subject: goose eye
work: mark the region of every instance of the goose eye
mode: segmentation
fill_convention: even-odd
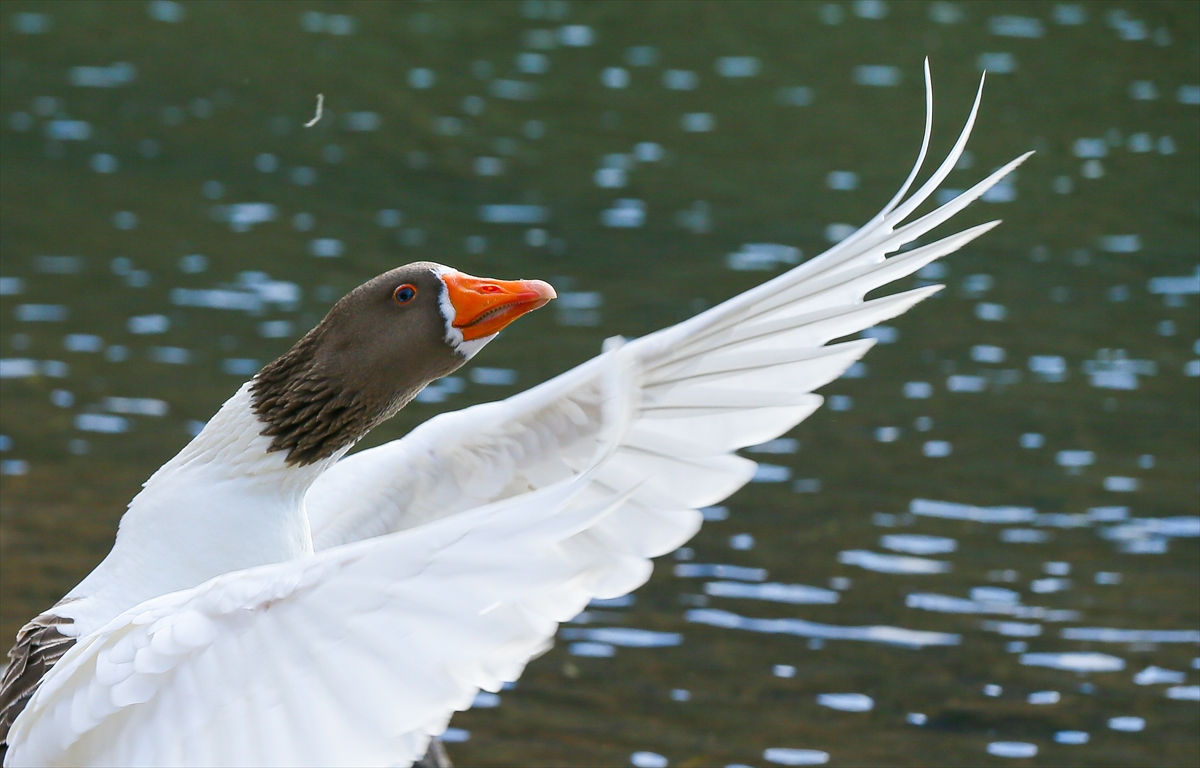
[[[407,304],[417,295],[417,291],[416,287],[410,284],[406,284],[397,288],[394,293],[394,298],[397,303],[402,304]]]

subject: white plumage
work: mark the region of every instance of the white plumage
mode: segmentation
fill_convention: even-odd
[[[519,676],[526,662],[550,644],[559,623],[576,615],[592,597],[616,597],[644,583],[651,571],[650,559],[685,543],[701,525],[699,507],[719,502],[751,479],[756,465],[732,451],[780,436],[821,405],[813,391],[838,376],[873,345],[868,339],[825,345],[899,314],[940,288],[936,285],[864,302],[866,293],[910,274],[990,230],[994,221],[885,259],[960,211],[1024,160],[1024,154],[933,213],[900,226],[953,170],[976,118],[978,95],[965,129],[945,161],[912,197],[904,200],[928,149],[932,103],[927,86],[928,112],[920,159],[895,199],[862,229],[822,255],[685,322],[633,341],[612,340],[601,356],[512,398],[436,417],[401,439],[331,463],[292,468],[265,450],[242,389],[188,449],[158,472],[132,506],[117,544],[136,553],[140,536],[196,540],[194,563],[148,563],[144,572],[98,568],[57,612],[72,617],[79,640],[49,673],[11,729],[6,765],[408,765],[480,689],[493,691]],[[264,533],[247,521],[261,507],[274,510]],[[286,544],[256,554],[257,537]],[[93,601],[88,596],[105,584],[122,586]],[[218,502],[194,493],[216,487]],[[172,503],[191,511],[162,513]]]

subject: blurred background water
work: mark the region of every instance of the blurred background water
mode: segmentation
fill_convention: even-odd
[[[548,278],[562,298],[514,326],[455,377],[440,382],[364,443],[392,440],[435,413],[509,395],[593,356],[607,335],[636,336],[677,321],[815,255],[873,215],[899,185],[920,143],[923,58],[932,57],[937,102],[932,158],[946,152],[965,117],[982,68],[989,73],[979,125],[941,200],[1028,148],[1039,154],[955,223],[956,228],[1002,216],[1005,225],[913,280],[946,282],[945,292],[871,334],[882,344],[824,392],[828,405],[784,438],[745,452],[762,464],[755,482],[716,509],[694,542],[658,563],[653,580],[631,597],[588,608],[510,691],[482,695],[446,736],[459,765],[989,765],[993,764],[1196,765],[1200,758],[1200,404],[1200,4],[1185,2],[409,2],[4,2],[0,39],[0,388],[2,637],[54,602],[106,553],[125,503],[242,382],[312,326],[339,296],[368,277],[410,260],[433,259],[482,276]]]

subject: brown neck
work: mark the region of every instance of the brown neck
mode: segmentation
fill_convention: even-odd
[[[324,328],[318,326],[281,357],[266,366],[255,378],[251,386],[253,409],[260,420],[266,425],[261,434],[273,438],[269,451],[287,451],[287,464],[308,465],[329,457],[356,442],[375,426],[392,415],[419,391],[403,392],[384,400],[357,386],[349,386],[338,377],[331,375],[319,361],[316,352]]]

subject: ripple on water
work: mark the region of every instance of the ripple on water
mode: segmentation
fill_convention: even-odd
[[[1000,757],[1013,758],[1029,758],[1038,755],[1038,749],[1037,745],[1027,742],[1001,741],[989,743],[987,747],[987,752],[992,755]]]
[[[982,621],[981,628],[987,631],[995,632],[1004,636],[1015,637],[1036,637],[1042,635],[1043,625],[1020,622],[1000,621]]]
[[[1060,634],[1063,639],[1127,644],[1127,643],[1200,643],[1200,630],[1133,630],[1091,627],[1073,627],[1063,629]]]
[[[949,572],[953,566],[948,562],[909,556],[881,554],[865,550],[848,550],[839,553],[838,560],[841,564],[853,565],[875,572],[894,574],[936,574]]]
[[[823,751],[807,749],[781,748],[769,748],[763,752],[763,758],[769,762],[782,765],[793,766],[822,765],[827,763],[830,757],[829,753]]]
[[[1078,611],[1063,609],[1049,609],[1038,606],[1026,606],[1007,599],[996,599],[996,593],[1010,591],[997,588],[977,588],[972,590],[972,595],[970,599],[932,593],[912,593],[907,596],[905,602],[907,607],[936,612],[976,614],[1005,614],[1021,618],[1040,619],[1048,621],[1068,621],[1079,619]],[[982,590],[993,590],[986,593]]]
[[[669,764],[668,759],[664,756],[657,753],[646,751],[639,751],[633,753],[630,758],[630,763],[636,768],[666,768]]]
[[[594,658],[609,658],[614,656],[616,652],[615,646],[607,643],[595,642],[576,642],[569,645],[569,653],[578,656]]]
[[[880,546],[895,551],[921,556],[954,552],[957,548],[957,541],[952,538],[920,534],[890,534],[880,537]]]
[[[1125,732],[1139,732],[1145,729],[1146,722],[1144,718],[1133,716],[1120,716],[1108,719],[1108,727],[1113,730]]]
[[[560,636],[568,640],[582,640],[614,646],[645,648],[670,647],[679,645],[684,641],[681,634],[620,627],[604,627],[587,629],[567,628],[560,630]]]
[[[1152,665],[1137,673],[1133,679],[1134,683],[1138,685],[1151,685],[1167,683],[1183,683],[1186,679],[1186,673],[1182,672],[1165,669]]]
[[[1029,694],[1027,698],[1027,702],[1032,705],[1045,705],[1056,704],[1061,701],[1061,694],[1057,691],[1037,691]]]
[[[720,609],[693,609],[686,612],[686,621],[713,626],[776,634],[788,634],[814,638],[855,640],[905,646],[915,648],[933,645],[957,645],[961,643],[961,635],[951,633],[923,631],[887,626],[865,626],[853,627],[823,624],[797,619],[756,619],[744,617]]]
[[[1088,743],[1090,736],[1087,732],[1070,730],[1060,731],[1055,733],[1054,739],[1056,743],[1071,745],[1078,745]]]
[[[705,578],[734,579],[743,581],[758,582],[765,581],[768,573],[766,569],[720,564],[680,563],[674,566],[674,574],[679,577],[688,578]]]
[[[839,602],[840,596],[836,591],[804,585],[775,583],[755,584],[727,581],[705,583],[705,593],[712,596],[755,599],[795,604],[831,604]]]
[[[1088,652],[1065,652],[1063,653],[1023,653],[1020,658],[1020,664],[1030,666],[1038,666],[1080,672],[1096,672],[1119,671],[1125,668],[1125,659],[1105,654]]]
[[[872,710],[874,706],[874,701],[870,696],[859,693],[826,693],[817,695],[817,703],[827,708],[850,712],[864,712]]]
[[[1037,513],[1033,508],[1008,506],[984,507],[967,504],[917,498],[910,503],[910,512],[915,515],[951,519],[968,520],[976,522],[999,524],[1007,524],[1037,521]]]

